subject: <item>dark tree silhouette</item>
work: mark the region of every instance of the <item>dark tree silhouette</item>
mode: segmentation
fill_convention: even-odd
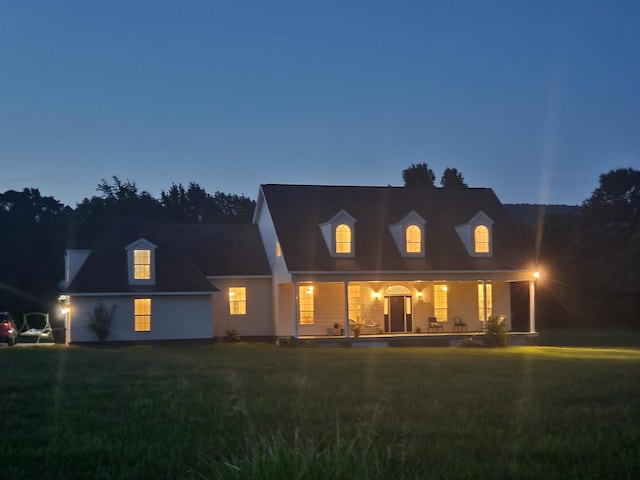
[[[599,185],[594,191],[589,199],[585,200],[583,205],[592,218],[601,217],[608,222],[612,221],[625,222],[636,227],[640,224],[640,171],[630,168],[623,168],[612,170],[605,174],[600,174]]]
[[[418,164],[412,164],[402,172],[402,176],[405,187],[418,187],[435,188],[435,173],[430,169],[426,163],[420,163]]]
[[[462,174],[455,168],[447,167],[444,172],[441,180],[441,184],[443,188],[468,188],[468,185],[464,181]]]

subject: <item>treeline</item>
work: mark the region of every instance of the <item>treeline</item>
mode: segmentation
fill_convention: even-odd
[[[155,221],[212,222],[250,222],[255,206],[255,201],[243,195],[227,194],[218,191],[211,195],[193,181],[186,188],[181,184],[173,184],[157,198],[145,191],[140,191],[134,182],[122,180],[114,176],[111,182],[104,180],[97,186],[97,195],[85,199],[74,208],[64,205],[54,198],[41,195],[38,189],[28,188],[21,191],[10,190],[0,194],[0,284],[0,310],[9,310],[20,322],[23,313],[34,311],[53,312],[60,291],[59,284],[64,278],[64,257],[67,246],[71,244],[89,244],[122,220],[133,215]]]
[[[531,255],[544,273],[538,285],[536,300],[538,326],[640,326],[640,171],[626,167],[600,175],[599,185],[576,213],[547,214],[536,228],[521,226],[522,235]],[[98,195],[84,200],[73,209],[50,197],[42,197],[37,189],[0,193],[0,310],[10,310],[19,320],[24,312],[53,310],[64,275],[64,253],[69,244],[90,243],[120,221],[132,215],[156,221],[213,222],[250,222],[256,202],[244,196],[217,192],[211,195],[194,182],[185,187],[174,184],[158,198],[138,189],[135,183],[114,177],[110,183],[104,180],[97,187]],[[426,164],[417,164],[403,171],[404,186],[434,188],[435,176]],[[516,318],[515,312],[527,311],[527,285],[514,284],[514,321],[526,322],[526,318]],[[458,170],[447,168],[441,181],[442,188],[466,188],[464,180]]]
[[[539,281],[536,301],[538,326],[575,326],[640,327],[640,171],[627,168],[614,170],[600,176],[599,185],[576,213],[566,213],[546,215],[538,228],[523,228],[523,234],[543,273],[543,278]]]

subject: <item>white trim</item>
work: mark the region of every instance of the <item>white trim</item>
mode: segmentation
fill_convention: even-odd
[[[222,292],[219,290],[217,291],[191,292],[147,292],[143,291],[137,292],[111,292],[81,293],[66,292],[66,295],[73,297],[101,297],[124,296],[138,296],[136,297],[145,296],[188,296],[203,295],[218,294]]]
[[[271,275],[226,275],[224,276],[206,276],[207,280],[224,279],[270,279],[274,277]]]
[[[339,275],[344,274],[362,274],[366,275],[385,274],[404,274],[408,275],[427,274],[435,275],[446,274],[463,274],[502,273],[526,273],[531,271],[523,268],[522,270],[449,270],[451,271],[443,270],[382,270],[384,271],[376,270],[344,271],[290,271],[290,275],[311,274],[318,274],[322,275],[327,274]]]

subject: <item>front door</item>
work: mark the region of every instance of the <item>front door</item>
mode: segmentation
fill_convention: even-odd
[[[402,296],[393,296],[389,298],[389,316],[390,332],[405,332],[405,298]]]

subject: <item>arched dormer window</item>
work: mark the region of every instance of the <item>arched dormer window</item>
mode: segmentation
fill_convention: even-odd
[[[352,241],[351,228],[345,224],[341,224],[336,227],[335,232],[335,249],[336,253],[341,254],[350,254],[352,251]]]
[[[493,257],[493,220],[481,211],[465,223],[454,226],[460,239],[471,257]]]
[[[422,233],[420,227],[414,224],[407,226],[405,231],[405,235],[406,253],[422,253]]]
[[[484,225],[477,225],[474,230],[474,249],[475,253],[490,253],[489,229]]]
[[[396,223],[389,225],[388,228],[401,256],[406,258],[417,257],[424,257],[426,248],[425,243],[426,220],[416,212],[412,210],[408,213]]]
[[[356,231],[355,229],[356,219],[344,210],[340,210],[327,221],[319,225],[324,240],[331,256],[336,258],[341,257],[353,258],[356,254]]]

